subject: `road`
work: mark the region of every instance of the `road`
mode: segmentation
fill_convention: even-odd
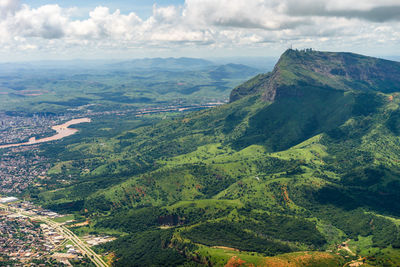
[[[108,267],[109,265],[97,254],[84,242],[70,230],[68,228],[61,224],[53,221],[44,216],[37,215],[33,215],[29,213],[27,213],[22,210],[16,208],[12,208],[2,204],[0,204],[0,208],[15,212],[15,213],[29,217],[35,220],[41,221],[45,223],[52,227],[61,234],[65,238],[71,241],[75,246],[81,250],[83,255],[85,255],[98,267]]]
[[[106,267],[108,266],[101,257],[97,254],[85,243],[71,231],[66,227],[43,216],[36,216],[32,218],[35,219],[42,221],[51,226],[56,230],[61,233],[64,237],[68,239],[73,243],[81,250],[83,254],[89,257],[96,266],[101,267]]]

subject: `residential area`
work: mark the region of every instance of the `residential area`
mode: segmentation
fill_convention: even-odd
[[[52,266],[56,265],[63,266],[72,266],[77,263],[88,263],[93,262],[94,266],[106,266],[108,265],[89,247],[114,240],[114,238],[109,236],[96,236],[92,235],[79,238],[68,229],[65,225],[75,220],[64,221],[60,223],[56,220],[67,216],[41,208],[28,201],[20,201],[14,197],[4,197],[0,199],[0,233],[0,260],[1,264],[13,266],[25,266],[25,264],[30,264],[36,266]]]
[[[50,135],[54,132],[50,127],[57,124],[61,121],[70,119],[70,115],[61,116],[49,115],[44,114],[42,115],[35,114],[30,116],[17,115],[13,114],[9,114],[2,112],[4,113],[0,113],[0,145],[14,143],[18,143],[23,141],[27,141],[30,137],[34,136],[38,137],[43,136]]]
[[[13,194],[22,192],[36,181],[46,179],[47,170],[50,168],[50,164],[46,158],[38,155],[37,145],[33,146],[27,146],[15,147],[8,150],[1,154],[0,167],[0,194]]]

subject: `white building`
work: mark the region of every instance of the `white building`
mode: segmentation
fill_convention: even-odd
[[[3,197],[5,198],[0,198],[0,203],[3,204],[17,201],[19,199],[15,197]]]

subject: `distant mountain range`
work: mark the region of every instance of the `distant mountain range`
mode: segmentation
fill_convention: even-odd
[[[7,72],[14,72],[20,70],[45,69],[70,69],[81,70],[83,69],[88,71],[102,69],[139,69],[173,70],[177,71],[188,70],[202,70],[212,66],[217,66],[231,64],[245,65],[263,71],[272,69],[277,60],[276,58],[251,58],[246,57],[232,58],[217,58],[208,60],[199,58],[193,58],[184,57],[180,58],[142,58],[127,60],[110,59],[96,60],[83,60],[79,59],[75,60],[58,60],[40,61],[18,62],[0,63],[0,73]]]
[[[33,62],[24,64],[18,63],[0,64],[0,110],[6,111],[41,112],[62,112],[89,104],[98,110],[126,108],[128,104],[132,108],[145,104],[157,106],[185,102],[195,104],[211,102],[226,101],[232,88],[258,73],[259,69],[240,64],[216,64],[206,60],[190,58],[155,58],[151,59],[140,59],[121,62],[87,61]],[[35,95],[25,93],[36,91]]]
[[[186,58],[151,58],[135,59],[127,61],[123,61],[109,65],[109,67],[123,68],[140,69],[148,69],[169,70],[184,70],[203,69],[210,66],[214,65],[212,62],[207,60],[194,58]]]

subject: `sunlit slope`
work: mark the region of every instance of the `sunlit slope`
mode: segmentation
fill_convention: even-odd
[[[346,53],[324,52],[310,50],[300,51],[289,49],[281,56],[272,73],[265,75],[259,75],[234,89],[231,93],[231,102],[255,92],[262,92],[264,99],[272,101],[280,99],[294,97],[298,98],[307,95],[307,91],[309,87],[314,87],[322,90],[361,91],[371,91],[388,93],[400,91],[400,79],[399,75],[400,69],[400,63],[351,53]]]
[[[399,265],[400,243],[399,219],[400,215],[400,95],[396,92],[400,75],[397,63],[352,54],[289,50],[285,52],[272,73],[258,76],[233,91],[234,98],[230,104],[128,131],[120,135],[104,140],[89,140],[68,146],[61,161],[51,170],[55,179],[69,175],[78,175],[72,183],[56,190],[39,192],[33,196],[54,209],[85,212],[92,220],[91,228],[81,231],[119,230],[127,235],[101,248],[117,252],[116,265],[123,266],[135,259],[134,264],[154,263],[159,266],[168,257],[172,265],[196,264],[200,265],[251,264],[266,266],[273,263],[316,266],[339,266],[361,257],[372,266]],[[81,155],[81,166],[73,158],[77,150]],[[153,249],[145,249],[147,244],[154,244]],[[82,164],[88,169],[81,173]],[[98,164],[88,164],[96,159]]]

